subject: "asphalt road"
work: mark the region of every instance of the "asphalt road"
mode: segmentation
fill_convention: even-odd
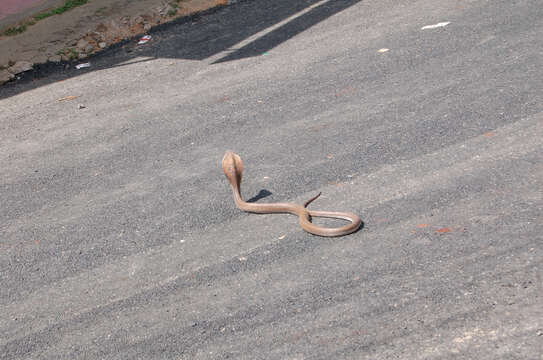
[[[151,42],[142,47],[129,43],[90,60],[93,67],[83,70],[46,69],[0,90],[0,359],[543,359],[543,8],[538,0],[455,1],[437,0],[329,1],[255,0],[238,3],[210,14],[155,31]],[[243,194],[260,202],[304,201],[321,190],[324,195],[309,206],[313,209],[353,211],[361,216],[365,226],[355,234],[339,238],[318,238],[302,231],[293,215],[255,215],[237,211],[219,163],[226,148],[241,154],[245,165]],[[423,26],[450,21],[445,27],[421,30]],[[79,96],[72,100],[56,101],[67,96]]]

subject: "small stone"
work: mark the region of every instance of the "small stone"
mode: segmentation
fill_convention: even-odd
[[[84,50],[86,53],[90,53],[94,50],[94,46],[92,44],[88,44],[85,48]]]
[[[30,62],[26,61],[18,61],[12,66],[8,69],[8,71],[15,75],[19,74],[26,71],[32,70],[33,66],[34,65]]]
[[[101,49],[104,49],[107,45],[107,43],[105,42],[101,42],[98,44]]]
[[[0,85],[1,85],[13,79],[15,76],[11,73],[6,70],[0,70]]]
[[[88,41],[84,39],[80,39],[77,43],[77,48],[82,49],[82,50],[86,48],[89,44],[89,42]]]
[[[133,21],[134,24],[143,24],[144,22],[144,18],[142,16],[138,16],[134,18]]]
[[[159,15],[164,17],[168,15],[171,12],[176,12],[176,11],[172,6],[168,4],[164,4],[164,5],[157,9],[159,14]]]
[[[82,104],[78,104],[78,109],[85,109],[86,107],[86,106]]]
[[[145,23],[143,28],[145,31],[149,31],[152,27],[153,26],[149,23]]]
[[[108,32],[115,32],[119,30],[120,28],[120,26],[118,22],[112,19],[109,23],[108,26]]]
[[[58,63],[62,61],[61,56],[59,55],[54,55],[50,57],[49,58],[48,60],[52,62]]]
[[[96,33],[99,33],[97,34],[103,33],[107,31],[107,26],[105,24],[101,23],[96,27]]]
[[[48,56],[45,54],[38,54],[32,58],[32,62],[35,64],[42,64],[47,62],[48,60]]]

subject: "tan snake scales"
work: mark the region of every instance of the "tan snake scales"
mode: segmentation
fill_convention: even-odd
[[[315,211],[306,209],[307,206],[320,195],[320,193],[314,197],[305,202],[304,206],[293,203],[270,203],[264,204],[248,203],[243,200],[241,195],[240,186],[242,178],[243,166],[241,158],[236,154],[229,150],[225,154],[222,161],[222,168],[224,173],[232,187],[236,206],[243,211],[262,214],[271,213],[290,213],[298,216],[300,226],[306,231],[315,235],[328,237],[343,236],[355,232],[361,226],[361,219],[355,214],[348,212]],[[336,228],[327,228],[318,226],[311,223],[311,217],[320,217],[341,219],[350,221],[350,224]]]

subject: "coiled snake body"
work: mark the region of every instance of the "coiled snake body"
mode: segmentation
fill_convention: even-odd
[[[328,237],[343,236],[355,232],[361,226],[361,219],[355,214],[348,212],[315,211],[306,209],[307,206],[320,195],[320,193],[314,197],[305,202],[304,206],[292,203],[269,203],[265,204],[249,203],[243,201],[240,190],[240,186],[242,178],[243,166],[241,158],[236,154],[229,150],[225,154],[222,161],[222,170],[233,188],[234,201],[237,207],[242,210],[248,212],[264,214],[269,213],[290,213],[298,216],[300,226],[306,231],[315,235]],[[341,219],[350,221],[350,224],[336,228],[327,228],[318,226],[311,223],[311,217],[320,217]]]

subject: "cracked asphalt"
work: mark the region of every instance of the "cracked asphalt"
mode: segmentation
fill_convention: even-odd
[[[154,30],[152,41],[140,47],[132,40],[90,59],[91,67],[83,70],[54,65],[44,66],[0,90],[0,359],[543,359],[543,65],[543,9],[537,0],[458,1],[254,0],[240,2]],[[226,148],[241,155],[245,168],[242,193],[259,202],[304,201],[321,190],[323,195],[309,206],[313,209],[353,211],[365,222],[362,230],[342,238],[323,238],[304,233],[293,215],[252,215],[237,210],[219,164]],[[432,29],[420,28],[442,22],[450,24]]]

